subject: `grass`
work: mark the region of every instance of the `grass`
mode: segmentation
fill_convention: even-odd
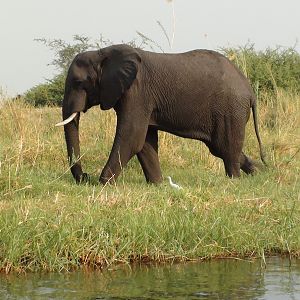
[[[243,175],[240,179],[232,180],[225,177],[223,165],[220,160],[212,156],[205,147],[199,142],[160,133],[160,158],[164,176],[169,175],[184,188],[180,191],[172,190],[166,180],[161,186],[147,185],[136,158],[131,161],[118,180],[117,185],[104,187],[98,184],[98,176],[108,157],[114,136],[115,118],[113,112],[103,112],[95,107],[81,117],[81,144],[84,170],[91,174],[92,180],[90,185],[76,185],[70,173],[66,158],[63,129],[53,127],[61,118],[60,108],[33,108],[20,101],[5,101],[0,108],[0,268],[3,272],[18,271],[59,271],[75,269],[81,266],[100,267],[110,264],[137,261],[182,261],[190,259],[206,259],[218,257],[262,257],[273,254],[287,254],[298,257],[300,253],[300,95],[278,91],[276,96],[260,95],[259,115],[260,131],[267,155],[269,167],[252,176]],[[259,159],[259,152],[251,118],[247,128],[245,150],[251,157]]]

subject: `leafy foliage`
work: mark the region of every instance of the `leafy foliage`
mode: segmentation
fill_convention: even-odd
[[[24,98],[26,102],[34,106],[60,106],[62,102],[64,91],[64,85],[67,71],[74,57],[79,53],[91,49],[100,48],[112,44],[111,40],[104,39],[101,35],[98,41],[93,42],[87,37],[79,35],[74,35],[72,44],[61,39],[47,40],[43,38],[35,40],[41,43],[48,47],[54,54],[54,58],[50,64],[56,67],[59,72],[53,79],[48,79],[47,82],[35,86],[26,92]]]
[[[268,48],[263,51],[256,51],[253,44],[237,48],[225,48],[221,49],[221,52],[236,64],[239,69],[243,72],[250,81],[255,91],[259,91],[277,93],[279,88],[280,89],[288,90],[294,92],[300,92],[300,54],[293,48],[288,48],[278,47],[274,49]]]
[[[27,91],[25,95],[25,101],[30,104],[36,107],[47,106],[60,106],[62,102],[64,92],[65,72],[56,76],[51,80],[47,80],[47,82],[36,86]]]
[[[88,50],[97,48],[98,49],[113,43],[109,40],[105,40],[101,35],[99,41],[92,42],[90,38],[80,35],[75,35],[73,38],[73,43],[66,42],[61,39],[46,40],[46,38],[36,39],[37,42],[40,42],[49,48],[54,54],[54,58],[51,64],[57,68],[61,72],[66,73],[72,61],[77,54]]]

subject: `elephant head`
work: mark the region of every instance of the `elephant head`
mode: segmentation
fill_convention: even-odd
[[[141,60],[136,50],[126,45],[113,46],[97,51],[88,51],[77,55],[74,59],[69,68],[66,80],[62,110],[63,121],[55,125],[58,126],[64,126],[65,138],[67,146],[67,151],[72,173],[77,183],[87,178],[87,174],[83,173],[80,161],[79,130],[79,126],[80,112],[85,112],[91,107],[99,104],[102,110],[107,110],[114,107],[122,97],[124,93],[131,85],[135,79],[138,71],[138,66]]]

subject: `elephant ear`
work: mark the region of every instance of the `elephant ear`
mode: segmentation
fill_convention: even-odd
[[[108,50],[110,51],[105,51],[105,57],[102,63],[102,71],[100,83],[100,106],[102,110],[107,110],[115,106],[117,102],[122,96],[126,90],[128,90],[135,79],[138,71],[138,65],[141,59],[137,52],[133,48],[125,46],[121,46],[117,47],[113,46]]]

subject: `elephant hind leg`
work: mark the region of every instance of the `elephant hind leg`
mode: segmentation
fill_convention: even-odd
[[[224,163],[225,171],[226,175],[229,177],[239,177],[240,175],[240,165],[239,158],[238,160],[239,155],[232,155],[232,152],[230,155],[223,150],[223,151],[218,147],[214,145],[210,144],[205,144],[207,145],[212,155],[222,159]]]
[[[207,144],[211,153],[212,154],[217,157],[222,159],[224,164],[225,170],[226,175],[229,177],[240,177],[240,170],[241,166],[240,157],[241,149],[237,149],[236,147],[231,147],[228,149],[221,149],[218,147],[214,145],[209,145]]]
[[[137,156],[139,161],[141,165],[147,182],[150,183],[158,183],[162,182],[162,176],[159,162],[158,153],[158,133],[156,129],[152,128],[148,128],[147,134],[146,136],[145,143],[141,151],[137,153]]]
[[[228,177],[240,177],[240,170],[243,165],[244,169],[244,161],[241,161],[242,152],[243,144],[245,133],[245,129],[246,121],[241,121],[241,119],[230,115],[224,115],[223,118],[219,118],[216,122],[214,126],[210,142],[205,144],[209,147],[211,153],[216,156],[222,159],[225,167],[225,172]]]
[[[232,177],[239,177],[240,175],[240,169],[247,174],[247,175],[252,174],[256,171],[256,167],[254,161],[247,156],[242,152],[240,156],[240,161],[238,162],[232,162],[228,160],[224,159],[223,159],[227,176]]]

